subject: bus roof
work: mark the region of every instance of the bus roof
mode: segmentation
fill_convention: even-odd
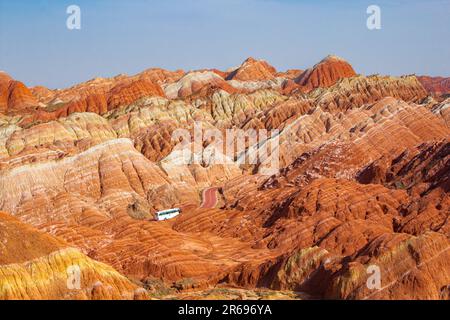
[[[176,212],[181,210],[178,208],[174,208],[172,209],[165,210],[161,211],[158,211],[157,214],[164,214]]]

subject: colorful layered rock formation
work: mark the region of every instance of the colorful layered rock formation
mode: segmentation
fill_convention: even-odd
[[[9,214],[0,212],[0,295],[0,299],[12,299],[16,300],[25,299],[78,299],[82,300],[89,299],[101,300],[145,298],[147,293],[143,288],[139,288],[125,277],[109,266],[91,259],[77,249],[69,246],[66,242],[58,238],[42,232],[20,221]]]
[[[26,87],[22,82],[14,80],[7,74],[0,71],[0,113],[8,113],[10,114],[22,111],[31,108],[38,106],[38,101],[33,95],[29,88]]]
[[[249,297],[364,299],[448,299],[450,278],[450,184],[450,111],[448,99],[432,97],[415,76],[359,76],[346,61],[331,55],[309,70],[278,72],[265,61],[249,58],[240,67],[227,71],[211,69],[186,72],[149,69],[134,76],[120,75],[109,79],[98,78],[59,91],[37,86],[29,90],[5,74],[0,74],[0,211],[0,240],[0,299],[105,299]],[[240,143],[245,147],[241,154],[228,157],[225,162],[213,162],[226,154],[225,145],[216,144],[216,136],[206,136],[200,142],[193,139],[198,124],[218,135],[224,135],[230,130],[279,130],[276,135],[257,142],[232,136],[228,143]],[[275,141],[280,166],[268,175],[270,160],[260,159],[253,163],[239,163]],[[80,290],[67,287],[67,267],[79,265],[82,278]],[[155,221],[156,211],[175,207],[183,211],[174,219],[162,222]],[[380,271],[380,287],[367,285],[374,270]],[[203,194],[209,194],[208,206],[202,208]]]
[[[250,57],[243,62],[237,69],[233,71],[227,76],[226,80],[236,80],[245,81],[254,80],[252,81],[259,80],[269,80],[273,78],[276,73],[276,69],[263,60],[257,60]]]
[[[438,96],[450,93],[450,78],[440,77],[419,76],[418,79],[427,91],[431,94]]]
[[[307,91],[320,87],[324,88],[329,87],[333,85],[339,80],[343,78],[350,78],[355,76],[356,74],[351,65],[346,61],[336,56],[330,55],[321,61],[313,67],[305,71],[294,80]]]

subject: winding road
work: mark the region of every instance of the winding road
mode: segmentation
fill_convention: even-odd
[[[201,208],[214,208],[217,204],[218,200],[217,197],[217,193],[218,187],[210,187],[212,188],[207,188],[203,190],[202,197],[202,201]]]

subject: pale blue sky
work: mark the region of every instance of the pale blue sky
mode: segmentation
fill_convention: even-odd
[[[450,76],[450,0],[347,0],[343,1],[285,0],[102,0],[0,0],[0,68],[30,86],[43,85],[53,88],[61,88],[99,76],[108,77],[121,73],[134,74],[150,67],[160,67],[170,69],[227,68],[238,65],[249,56],[267,60],[279,70],[310,67],[328,54],[335,54],[348,60],[360,74],[376,73],[397,75],[414,73],[419,74]],[[370,32],[366,27],[366,8],[371,4],[380,5],[382,12],[382,30]],[[82,30],[72,32],[66,28],[66,7],[74,3],[81,7]]]

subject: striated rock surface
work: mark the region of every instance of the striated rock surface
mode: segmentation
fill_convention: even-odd
[[[138,287],[111,267],[91,259],[76,249],[69,247],[67,243],[55,237],[37,230],[25,224],[8,214],[0,212],[0,299],[83,299],[133,299],[136,294]]]
[[[127,80],[121,81],[110,89],[106,89],[104,86],[100,86],[97,91],[91,89],[87,92],[83,93],[83,96],[75,99],[69,102],[63,102],[58,98],[49,106],[40,109],[30,115],[22,121],[23,126],[31,123],[42,122],[53,120],[64,117],[76,112],[91,112],[99,114],[103,114],[110,110],[120,107],[125,107],[139,99],[146,97],[150,97],[157,96],[164,97],[164,93],[162,89],[159,85],[148,80],[141,79],[131,81]]]
[[[310,98],[314,99],[316,104],[324,110],[334,111],[352,108],[356,106],[360,106],[367,103],[375,102],[385,97],[391,97],[403,100],[409,102],[419,102],[427,96],[427,93],[415,76],[394,77],[373,75],[368,77],[360,76],[340,80],[334,85],[327,89],[320,88],[315,90],[310,93]]]
[[[231,93],[236,91],[233,87],[224,80],[221,76],[214,72],[210,71],[204,71],[202,72],[192,72],[185,75],[180,80],[175,83],[167,85],[164,89],[167,97],[171,99],[182,98],[189,97],[196,94],[200,96],[208,94],[211,90],[220,89]]]
[[[448,98],[441,103],[433,104],[431,110],[433,113],[438,115],[442,117],[448,126],[450,127],[450,98]]]
[[[273,79],[276,73],[276,69],[263,60],[257,60],[250,57],[241,64],[237,69],[233,71],[228,75],[226,79],[229,80],[251,81],[260,80],[268,80]]]
[[[356,76],[350,65],[341,59],[331,56],[307,71],[293,70],[278,72],[266,62],[248,58],[239,68],[225,72],[213,69],[184,72],[153,68],[133,76],[121,75],[111,78],[98,78],[61,90],[50,90],[40,86],[30,89],[38,105],[17,94],[10,104],[9,85],[2,87],[0,119],[0,210],[10,213],[0,215],[0,297],[6,299],[84,299],[209,298],[258,299],[262,298],[401,299],[448,299],[450,278],[449,101],[443,97],[431,96],[415,76]],[[233,136],[219,143],[231,130],[279,130],[260,141]],[[82,288],[74,291],[67,288],[67,268],[75,263],[81,266]],[[155,220],[157,210],[179,207],[183,212],[174,219],[161,222]],[[267,153],[278,158],[278,165],[272,169],[271,158],[258,158],[253,164],[242,161],[270,147],[275,147]],[[210,202],[216,204],[214,208],[201,208],[202,194],[213,189]],[[226,154],[227,147],[238,143],[245,149],[239,154]],[[367,286],[375,269],[382,274],[376,287]],[[211,130],[194,139],[198,127]],[[15,81],[3,74],[2,83]]]
[[[350,78],[356,76],[355,72],[350,64],[344,60],[336,56],[330,55],[317,64],[313,67],[305,71],[294,80],[307,91],[320,87],[324,88],[329,87],[333,85],[339,80],[345,78]]]
[[[278,77],[280,77],[293,80],[301,75],[304,71],[305,70],[295,69],[290,69],[283,72],[279,72],[275,75]]]
[[[265,231],[258,244],[287,252],[276,259],[269,259],[261,264],[254,263],[244,264],[235,272],[228,276],[227,281],[241,286],[252,287],[264,286],[277,290],[305,291],[314,296],[338,299],[442,299],[449,279],[448,256],[450,247],[447,228],[448,204],[438,207],[445,218],[432,227],[423,225],[421,230],[413,234],[408,230],[397,226],[411,219],[410,214],[414,209],[410,206],[417,201],[404,190],[391,190],[379,185],[369,185],[363,186],[357,183],[343,180],[317,179],[302,190],[281,188],[270,189],[259,195],[258,203],[251,202],[252,195],[244,197],[250,202],[243,201],[239,205],[244,212],[258,211],[256,223],[265,226]],[[374,290],[365,286],[372,272],[370,266],[376,266],[381,273],[381,288]],[[421,208],[415,215],[414,219],[427,217],[429,208]],[[260,208],[264,203],[270,210],[264,211]],[[254,235],[258,228],[252,227]]]
[[[418,76],[418,79],[427,91],[431,94],[438,96],[450,93],[450,78],[440,77]]]
[[[30,90],[22,82],[14,80],[7,74],[0,71],[0,113],[14,113],[22,111],[39,106],[36,98]]]
[[[162,85],[168,83],[172,83],[177,81],[186,73],[182,70],[171,71],[159,68],[150,68],[134,76],[134,77],[139,79],[148,81]]]

